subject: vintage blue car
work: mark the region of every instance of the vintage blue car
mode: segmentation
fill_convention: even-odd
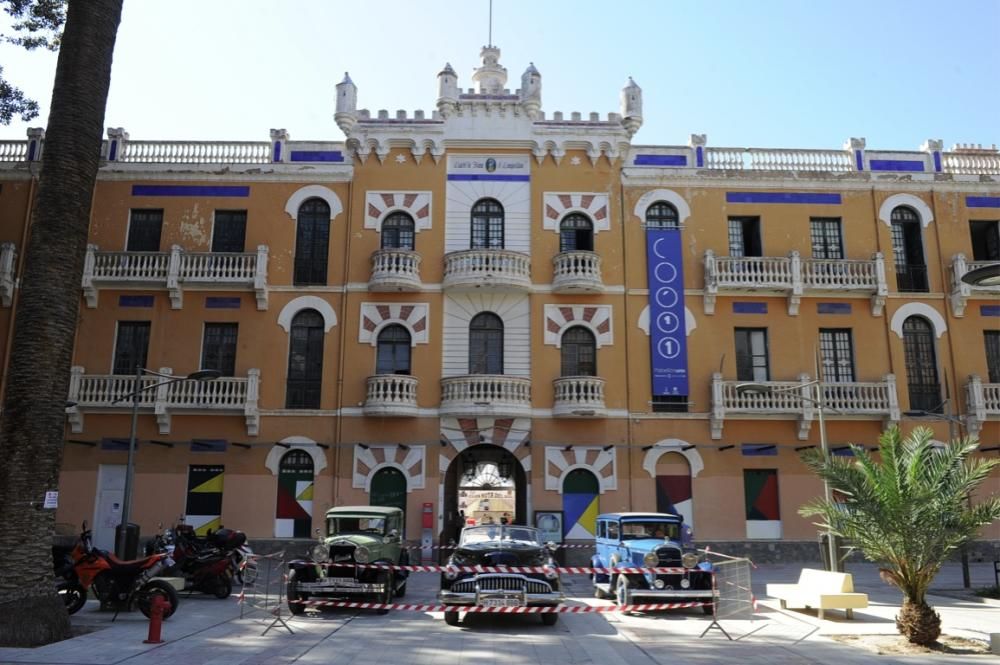
[[[714,597],[712,582],[712,566],[690,544],[690,531],[680,516],[661,513],[610,513],[597,516],[596,552],[592,559],[593,568],[636,567],[668,567],[685,568],[685,573],[594,574],[592,579],[596,596],[600,598],[613,597],[621,606],[644,602],[710,602]],[[713,610],[711,603],[702,606],[705,614],[711,614]]]

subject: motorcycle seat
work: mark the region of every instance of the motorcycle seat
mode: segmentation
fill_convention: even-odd
[[[117,568],[124,569],[128,569],[136,571],[141,570],[148,567],[149,557],[133,560],[122,560],[117,558],[114,554],[110,552],[104,555],[106,559]]]

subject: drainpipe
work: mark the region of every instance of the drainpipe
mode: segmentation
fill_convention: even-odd
[[[339,495],[339,479],[341,468],[340,458],[341,454],[343,408],[344,378],[346,363],[345,353],[346,347],[346,333],[344,329],[346,322],[346,313],[350,272],[350,252],[352,233],[354,185],[354,174],[348,183],[348,194],[345,215],[345,244],[340,315],[340,345],[337,387],[337,400],[338,412],[333,447],[333,502],[335,506]]]
[[[627,266],[629,265],[627,248],[626,215],[624,201],[623,169],[619,168],[619,201],[621,228],[622,256],[624,295],[625,336],[624,338],[625,370],[626,418],[627,427],[626,444],[627,465],[629,494],[628,499],[628,510],[634,510],[633,495],[634,476],[632,470],[633,442],[633,421],[631,411],[631,397],[630,379],[631,373],[630,350],[630,330],[629,296]]]

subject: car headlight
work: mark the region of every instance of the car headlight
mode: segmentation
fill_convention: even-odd
[[[359,563],[364,564],[368,563],[370,559],[370,552],[367,547],[361,546],[357,546],[354,552],[354,557],[355,561]]]
[[[459,566],[474,565],[475,561],[471,558],[457,552],[452,555],[448,565]]]
[[[318,563],[326,563],[330,561],[329,553],[329,549],[324,543],[318,543],[311,550],[311,556],[312,560]]]
[[[558,571],[555,566],[550,565],[546,565],[544,575],[545,573],[546,578],[550,579],[554,579],[558,577]]]
[[[699,561],[699,557],[696,553],[688,552],[683,555],[681,560],[683,567],[690,569],[696,567]]]
[[[656,567],[659,562],[658,555],[654,552],[648,552],[643,558],[643,565],[649,568]]]

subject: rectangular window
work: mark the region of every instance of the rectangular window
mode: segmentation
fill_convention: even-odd
[[[767,539],[774,539],[781,538],[781,529],[777,469],[746,469],[743,471],[744,481],[746,526],[748,538]]]
[[[688,395],[654,395],[652,398],[652,412],[657,413],[688,413]]]
[[[972,257],[974,261],[1000,261],[1000,221],[970,221],[970,231],[972,247]]]
[[[206,323],[204,330],[201,365],[201,369],[212,369],[220,371],[223,376],[235,376],[235,362],[238,334],[238,323]]]
[[[844,259],[840,218],[810,218],[810,224],[812,248],[812,257],[818,259]]]
[[[852,333],[852,329],[820,329],[820,349],[822,368],[822,378],[825,383],[855,382]]]
[[[241,253],[245,251],[245,238],[247,214],[245,210],[216,210],[215,214],[212,243],[212,252],[223,253]]]
[[[146,367],[151,322],[147,321],[118,321],[112,374],[118,375],[134,375],[137,367]]]
[[[126,247],[126,251],[133,252],[160,252],[160,244],[163,215],[163,209],[139,209],[130,211],[130,220]]]
[[[757,382],[769,381],[769,370],[767,332],[766,328],[735,328],[735,337],[737,372],[737,380]]]
[[[730,217],[728,221],[729,239],[729,255],[735,257],[762,257],[762,246],[760,234],[760,217]]]
[[[620,536],[619,531],[619,526],[618,522],[613,521],[609,521],[607,525],[607,537],[610,539],[619,539]]]
[[[1000,331],[984,331],[985,350],[987,362],[989,383],[1000,383]]]

